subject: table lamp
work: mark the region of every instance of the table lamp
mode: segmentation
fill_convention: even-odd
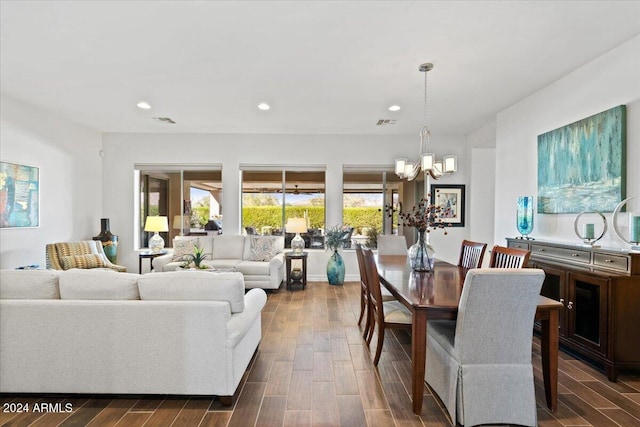
[[[306,222],[304,218],[289,218],[285,226],[285,231],[288,233],[296,233],[296,235],[291,241],[291,249],[294,254],[302,254],[305,246],[304,240],[300,235],[300,233],[307,233],[307,227]]]
[[[169,231],[168,224],[168,220],[166,216],[148,216],[146,219],[144,231],[149,232],[154,232],[154,234],[149,240],[148,245],[151,251],[155,253],[160,252],[164,247],[165,243],[162,237],[157,233],[161,232],[165,232]]]

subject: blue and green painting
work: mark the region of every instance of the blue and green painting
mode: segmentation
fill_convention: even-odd
[[[621,105],[538,136],[538,213],[577,213],[585,211],[613,212],[618,203],[625,198],[626,108]]]

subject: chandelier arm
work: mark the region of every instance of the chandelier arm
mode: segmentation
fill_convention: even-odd
[[[430,170],[424,172],[427,173],[435,180],[439,180],[442,176],[442,174],[437,174],[434,169],[430,169]]]
[[[413,167],[411,171],[407,174],[406,175],[406,179],[409,181],[413,181],[418,175],[420,170],[420,166],[419,162],[416,162]]]

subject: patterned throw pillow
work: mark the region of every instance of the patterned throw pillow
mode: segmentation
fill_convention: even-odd
[[[198,245],[198,238],[194,239],[174,240],[173,249],[173,256],[172,261],[185,261],[185,255],[193,255],[195,246]]]
[[[250,236],[250,250],[249,261],[269,261],[276,255],[276,251],[273,238],[266,236]]]
[[[88,269],[93,268],[102,268],[107,267],[102,256],[98,254],[86,254],[84,255],[79,255],[63,256],[59,259],[61,259],[62,266],[64,270],[68,270],[74,268]]]

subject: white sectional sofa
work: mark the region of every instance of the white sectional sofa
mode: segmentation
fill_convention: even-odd
[[[172,252],[154,259],[153,264],[155,272],[175,271],[184,261],[184,256],[193,253],[193,246],[196,245],[204,250],[208,255],[203,264],[213,268],[226,269],[232,269],[243,274],[246,288],[278,289],[284,279],[284,236],[255,236],[229,235],[223,234],[221,235],[197,236],[179,236],[174,239]]]
[[[0,270],[0,393],[81,393],[210,395],[220,396],[223,404],[230,404],[261,339],[261,311],[267,300],[264,290],[254,288],[246,293],[241,273],[216,273],[196,271],[172,272],[142,275],[105,271],[72,269],[67,271],[41,270],[22,271]]]

